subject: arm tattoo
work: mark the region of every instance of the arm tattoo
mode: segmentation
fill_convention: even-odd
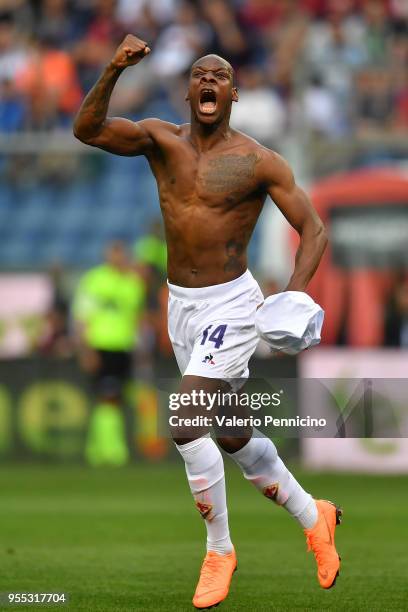
[[[83,132],[90,136],[96,135],[103,124],[107,115],[110,98],[115,85],[121,73],[121,71],[108,66],[103,73],[95,85],[85,98],[79,111],[75,121],[75,126]]]

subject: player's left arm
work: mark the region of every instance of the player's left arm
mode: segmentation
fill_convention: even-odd
[[[292,227],[297,231],[300,237],[300,243],[296,254],[294,271],[285,290],[304,291],[315,272],[318,266],[327,244],[327,234],[323,223],[315,210],[306,194],[295,182],[292,170],[286,161],[280,155],[268,150],[262,157],[259,170],[262,174],[262,180],[270,196]]]

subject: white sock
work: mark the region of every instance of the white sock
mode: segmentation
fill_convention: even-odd
[[[263,436],[258,438],[253,435],[247,444],[236,452],[228,455],[240,466],[246,479],[250,481],[267,497],[283,507],[306,529],[313,527],[317,519],[317,509],[314,499],[300,485],[286,467],[278,455],[276,447],[270,439]],[[260,436],[259,432],[253,432]]]
[[[205,521],[207,532],[207,550],[215,551],[221,554],[227,554],[232,551],[233,547],[230,537],[228,522],[228,514],[226,500],[224,468],[222,456],[217,446],[210,437],[206,436],[182,445],[176,445],[185,462],[187,477],[197,508]]]

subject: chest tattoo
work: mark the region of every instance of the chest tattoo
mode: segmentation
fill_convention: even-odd
[[[221,156],[210,161],[203,177],[203,181],[205,186],[209,191],[219,193],[232,192],[230,191],[239,192],[252,188],[252,182],[255,176],[255,166],[257,162],[257,157],[254,153],[246,155],[236,155],[230,154]]]

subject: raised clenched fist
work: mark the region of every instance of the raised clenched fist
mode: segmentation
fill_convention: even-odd
[[[151,51],[147,43],[133,35],[128,34],[119,46],[112,60],[113,65],[118,68],[125,68],[129,66],[135,65],[141,61]]]

